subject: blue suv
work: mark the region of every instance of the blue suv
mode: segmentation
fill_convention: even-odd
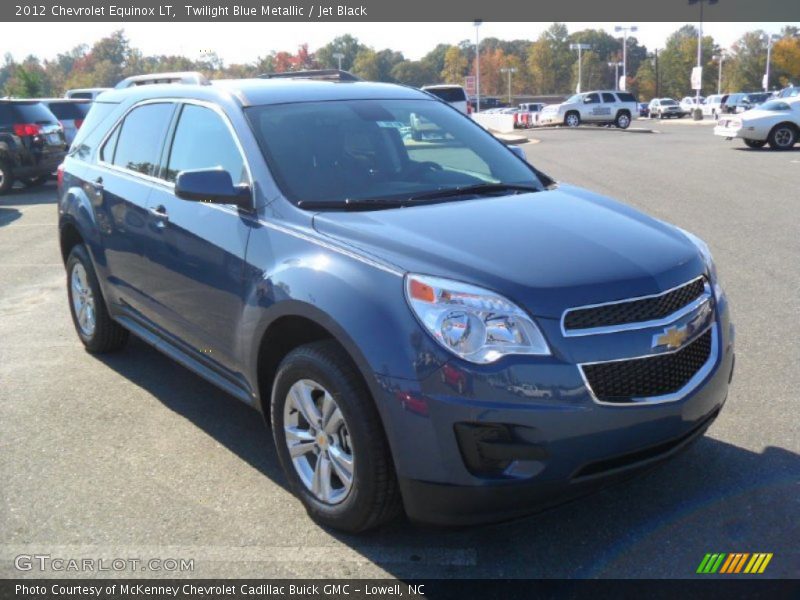
[[[72,318],[82,343],[93,354],[121,349],[131,332],[225,391],[261,411],[271,426],[280,461],[292,489],[317,522],[352,533],[378,526],[404,510],[413,521],[463,525],[518,516],[579,495],[673,455],[705,432],[724,404],[734,365],[733,327],[708,247],[696,237],[608,198],[551,180],[461,113],[427,93],[399,85],[280,78],[143,86],[104,93],[94,104],[59,173],[59,230]]]

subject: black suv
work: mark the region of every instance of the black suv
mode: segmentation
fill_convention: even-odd
[[[7,193],[11,188],[15,180],[20,180],[27,186],[43,184],[65,158],[67,148],[63,128],[51,111],[40,102],[17,100],[0,100],[0,195]]]

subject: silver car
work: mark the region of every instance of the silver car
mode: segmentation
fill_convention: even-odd
[[[70,146],[90,109],[92,104],[90,101],[58,98],[39,100],[52,112],[62,125],[67,144]]]
[[[639,113],[636,98],[628,92],[616,91],[594,91],[585,93],[579,93],[574,95],[561,104],[545,106],[540,113],[539,124],[544,125],[565,125],[569,127],[576,127],[583,123],[602,124],[613,124],[622,129],[627,128],[633,119],[637,118]]]

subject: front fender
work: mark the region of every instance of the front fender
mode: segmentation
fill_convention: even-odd
[[[402,272],[382,266],[328,241],[319,240],[311,230],[304,229],[303,233],[262,225],[253,230],[248,248],[244,312],[239,335],[242,364],[247,365],[247,377],[256,390],[258,379],[258,354],[263,337],[273,323],[285,316],[304,317],[323,327],[347,349],[370,387],[377,385],[376,374],[411,380],[425,376],[443,364],[442,351],[420,327],[405,300]]]

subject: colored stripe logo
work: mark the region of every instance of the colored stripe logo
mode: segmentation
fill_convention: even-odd
[[[773,553],[707,553],[696,570],[697,574],[714,574],[718,573],[723,574],[762,574],[773,557]]]

